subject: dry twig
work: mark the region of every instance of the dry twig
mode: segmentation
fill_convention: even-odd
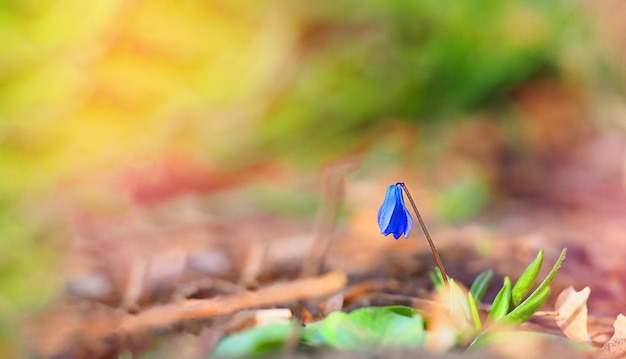
[[[183,320],[208,318],[220,315],[227,315],[241,310],[281,304],[333,294],[344,288],[347,282],[347,277],[345,273],[338,271],[333,271],[318,277],[301,279],[290,282],[277,284],[254,291],[223,296],[207,299],[188,300],[173,304],[156,307],[135,315],[128,315],[123,318],[123,323],[120,329],[127,334],[141,333],[150,329],[168,326],[179,322]]]

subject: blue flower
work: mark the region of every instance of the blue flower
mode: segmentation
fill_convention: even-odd
[[[412,218],[405,205],[403,197],[402,188],[397,185],[391,185],[388,189],[384,200],[378,212],[378,221],[381,233],[386,236],[392,233],[396,240],[403,234],[408,239],[412,226]]]

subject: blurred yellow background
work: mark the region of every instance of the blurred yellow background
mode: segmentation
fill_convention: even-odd
[[[54,191],[75,191],[74,184],[102,179],[123,166],[133,167],[163,158],[188,158],[220,173],[280,158],[291,158],[305,166],[370,146],[386,132],[409,133],[408,127],[395,127],[396,122],[434,126],[485,113],[497,118],[519,118],[512,93],[537,80],[555,81],[587,101],[600,89],[621,87],[614,67],[594,44],[593,26],[579,6],[566,2],[540,2],[527,0],[435,1],[346,2],[317,4],[304,1],[143,1],[8,0],[0,2],[0,317],[0,357],[15,354],[16,322],[59,290],[58,279],[49,274],[65,244],[49,240],[54,207],[39,208],[39,199],[54,196]],[[470,192],[484,187],[470,183]]]

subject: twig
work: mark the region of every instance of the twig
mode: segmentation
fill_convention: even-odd
[[[318,277],[301,279],[290,282],[273,285],[254,291],[223,296],[207,299],[186,300],[175,304],[171,304],[153,308],[135,315],[128,315],[123,318],[123,323],[120,330],[127,334],[140,333],[151,329],[168,326],[189,319],[195,319],[208,318],[220,315],[227,315],[242,310],[280,304],[329,295],[334,293],[344,288],[347,282],[347,277],[345,273],[340,271],[333,271]]]
[[[302,277],[313,276],[317,275],[322,271],[323,265],[332,241],[336,219],[337,219],[344,195],[344,179],[346,174],[356,169],[360,165],[361,161],[360,157],[348,157],[330,165],[325,169],[322,175],[322,200],[316,224],[314,239],[308,252],[303,264],[301,274]]]

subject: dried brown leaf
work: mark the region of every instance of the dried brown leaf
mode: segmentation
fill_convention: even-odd
[[[324,315],[328,315],[333,312],[339,311],[343,308],[344,302],[344,298],[343,293],[338,293],[330,297],[322,303],[322,312]]]
[[[561,292],[556,301],[555,305],[555,309],[558,313],[556,320],[557,324],[568,338],[575,341],[583,343],[589,343],[590,339],[587,328],[587,303],[590,293],[590,288],[586,287],[580,291],[577,291],[571,286]]]
[[[605,353],[607,358],[626,358],[626,316],[619,314],[616,319],[614,323],[614,333],[611,339],[601,348],[601,352]]]

